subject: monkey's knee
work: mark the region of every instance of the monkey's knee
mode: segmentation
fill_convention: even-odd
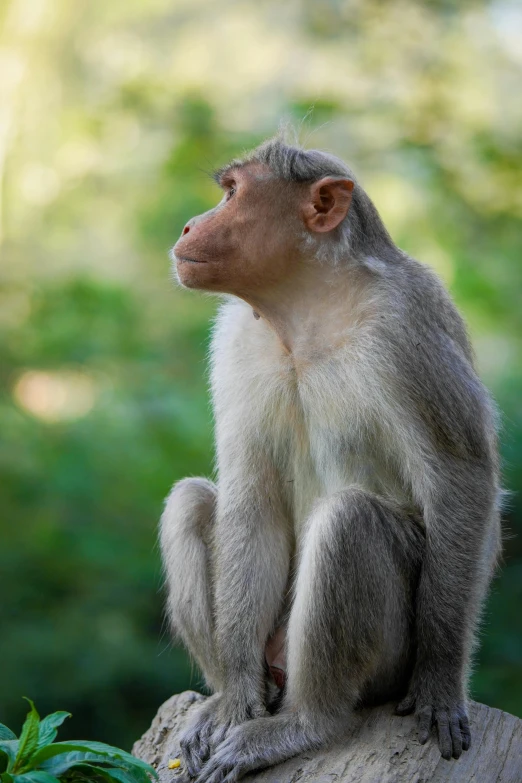
[[[209,544],[210,529],[216,505],[217,489],[213,483],[206,478],[186,478],[179,481],[174,485],[166,501],[160,524],[160,538],[163,551],[176,543],[180,536],[195,535],[201,538],[205,543]]]
[[[210,554],[211,529],[213,521],[217,494],[217,489],[213,483],[203,478],[187,478],[176,483],[168,496],[160,522],[160,541],[162,557],[169,588],[171,606],[179,604],[187,597],[190,604],[190,596],[185,596],[188,589],[191,595],[195,590],[202,590],[202,584],[205,580]]]
[[[379,575],[385,580],[390,580],[390,574],[398,569],[410,581],[416,581],[424,553],[425,537],[421,515],[413,509],[394,504],[378,496],[359,487],[350,487],[325,500],[324,513],[328,517],[329,523],[326,527],[327,537],[333,538],[349,546],[352,553],[360,551],[361,565],[377,567]]]
[[[219,688],[220,674],[215,655],[213,641],[212,603],[210,570],[211,550],[209,546],[216,502],[217,490],[213,483],[203,478],[190,478],[177,482],[168,497],[161,520],[160,540],[167,587],[167,607],[173,633],[176,639],[183,642],[199,665],[209,686],[213,689]]]

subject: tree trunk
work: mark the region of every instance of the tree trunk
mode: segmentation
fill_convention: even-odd
[[[470,718],[472,733],[472,746],[458,761],[442,759],[434,740],[421,747],[416,738],[415,721],[413,717],[400,718],[393,714],[393,705],[361,710],[355,714],[353,729],[340,744],[316,753],[307,753],[271,768],[248,776],[249,781],[270,783],[398,783],[522,783],[522,720],[506,713],[475,702],[470,702]],[[174,783],[181,776],[179,770],[168,770],[168,760],[180,757],[178,737],[192,709],[206,698],[190,691],[172,697],[161,706],[149,729],[134,746],[133,754],[156,767],[161,783]]]

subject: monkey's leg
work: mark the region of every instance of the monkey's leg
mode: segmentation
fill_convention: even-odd
[[[221,466],[223,475],[220,479],[213,542],[212,582],[216,653],[224,677],[221,691],[194,713],[189,724],[180,737],[181,750],[186,770],[193,776],[201,771],[201,757],[222,743],[232,728],[253,719],[268,716],[267,701],[265,649],[268,638],[281,618],[289,575],[292,535],[280,487],[279,477],[273,465],[259,450],[254,453],[234,457],[234,473],[226,460]]]
[[[300,561],[288,631],[286,692],[282,712],[274,717],[257,719],[236,727],[216,750],[197,778],[198,783],[232,783],[248,771],[283,761],[299,753],[331,741],[341,735],[349,723],[353,708],[367,692],[385,699],[402,683],[408,670],[413,594],[423,552],[423,535],[412,518],[369,493],[354,487],[321,501],[310,519]]]
[[[221,679],[216,657],[213,636],[211,581],[209,572],[211,531],[215,509],[217,490],[213,483],[203,478],[189,478],[176,483],[169,496],[161,520],[160,542],[168,589],[168,611],[175,634],[181,639],[202,670],[208,686],[215,691],[221,688]]]

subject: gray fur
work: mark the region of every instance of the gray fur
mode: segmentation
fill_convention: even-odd
[[[275,763],[341,735],[356,705],[402,697],[398,711],[418,713],[420,742],[426,741],[435,723],[443,757],[459,756],[470,742],[466,712],[467,678],[477,622],[500,548],[499,477],[494,408],[475,371],[465,326],[437,276],[395,247],[370,200],[357,182],[352,206],[336,244],[335,275],[362,275],[371,315],[352,326],[345,344],[300,371],[279,358],[269,326],[252,318],[251,309],[239,300],[229,300],[222,308],[214,334],[212,386],[216,426],[218,483],[189,478],[174,487],[162,518],[162,549],[169,589],[169,609],[174,626],[215,691],[181,741],[186,771],[201,783],[233,782],[250,770]],[[329,175],[354,178],[343,162],[322,152],[300,150],[276,138],[233,166],[266,163],[277,179],[307,184]],[[283,619],[288,619],[287,686],[276,715],[270,714],[267,694],[270,690],[264,659],[265,641]]]

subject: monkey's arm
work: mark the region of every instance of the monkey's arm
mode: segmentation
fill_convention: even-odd
[[[214,590],[216,646],[223,673],[223,699],[235,723],[259,710],[264,699],[264,648],[282,603],[288,577],[290,550],[290,527],[285,509],[280,472],[277,467],[274,446],[279,433],[277,421],[278,386],[268,363],[268,370],[259,359],[260,352],[266,351],[265,343],[258,344],[259,336],[250,308],[242,303],[227,303],[221,310],[213,340],[212,384],[218,476],[218,495],[214,547]]]
[[[426,742],[433,724],[437,725],[440,749],[444,757],[459,756],[461,749],[468,749],[470,738],[465,706],[466,683],[474,631],[491,568],[487,529],[494,513],[492,506],[491,478],[485,470],[472,471],[474,475],[465,479],[461,474],[470,468],[451,461],[445,466],[448,471],[435,492],[439,495],[424,503],[424,516],[426,527],[426,549],[418,589],[416,607],[416,626],[417,658],[408,694],[398,707],[398,712],[404,714],[415,709],[419,717],[419,738],[422,743]]]
[[[225,700],[230,708],[239,711],[234,723],[250,718],[260,709],[264,712],[264,648],[281,606],[288,577],[289,561],[289,528],[283,513],[278,476],[268,459],[262,459],[260,447],[256,454],[245,455],[244,446],[240,453],[235,453],[230,443],[226,451],[226,465],[221,461],[215,547],[216,572],[215,577],[216,643],[223,671]]]
[[[458,756],[470,743],[469,726],[465,708],[466,684],[475,628],[498,548],[499,530],[497,503],[498,486],[494,428],[487,394],[467,360],[447,341],[442,343],[444,352],[440,362],[424,363],[417,367],[416,382],[407,389],[415,414],[407,423],[419,447],[416,463],[411,462],[406,470],[416,500],[422,509],[426,528],[426,549],[417,593],[416,614],[417,658],[408,694],[397,708],[403,714],[416,710],[419,717],[420,742],[427,742],[433,723],[437,726],[440,749],[444,757]]]

